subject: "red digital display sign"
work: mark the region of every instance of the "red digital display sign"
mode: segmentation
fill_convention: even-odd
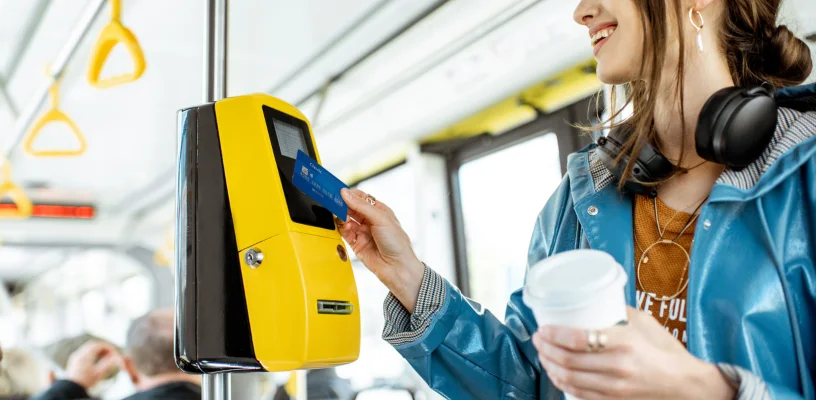
[[[67,205],[45,204],[34,204],[31,217],[46,218],[73,219],[92,219],[95,215],[95,207],[87,205]],[[7,211],[12,212],[17,210],[16,205],[11,203],[0,203],[0,211]]]

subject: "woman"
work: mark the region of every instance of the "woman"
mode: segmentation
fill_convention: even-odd
[[[562,185],[548,201],[538,219],[529,249],[528,266],[557,252],[588,247],[608,252],[625,267],[630,277],[626,294],[630,307],[628,325],[593,332],[552,326],[537,327],[518,290],[511,297],[503,324],[419,261],[391,209],[361,191],[343,191],[353,218],[361,223],[341,223],[341,232],[364,264],[389,288],[384,335],[434,389],[453,399],[486,398],[560,398],[563,391],[584,399],[707,398],[815,398],[816,369],[816,205],[816,113],[781,108],[772,141],[746,169],[731,168],[704,159],[696,152],[695,133],[704,103],[721,88],[766,84],[778,88],[800,84],[813,68],[808,47],[775,21],[781,0],[581,0],[574,14],[576,22],[588,28],[598,63],[597,75],[606,84],[628,84],[627,96],[635,112],[621,127],[630,130],[623,149],[635,158],[649,143],[675,164],[677,172],[659,182],[655,199],[623,189],[634,171],[628,163],[617,185],[595,146],[571,155]]]

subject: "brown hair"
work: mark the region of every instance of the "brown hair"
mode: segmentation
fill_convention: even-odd
[[[793,35],[785,25],[776,26],[781,0],[727,0],[721,26],[720,45],[726,56],[732,77],[736,85],[743,86],[766,84],[776,88],[800,84],[810,76],[812,65],[810,50],[804,42]],[[617,93],[616,87],[612,88],[611,118],[590,129],[596,130],[602,127],[614,128],[621,125],[628,125],[634,132],[624,143],[618,163],[624,154],[631,153],[630,161],[626,166],[619,187],[628,179],[634,166],[633,161],[647,142],[661,147],[653,127],[656,96],[664,65],[664,58],[669,36],[668,29],[649,29],[653,27],[667,27],[672,25],[667,23],[671,12],[676,23],[676,34],[679,41],[679,59],[675,78],[675,92],[680,104],[682,132],[686,131],[684,112],[684,56],[687,47],[683,37],[683,26],[687,13],[678,0],[633,0],[641,12],[642,31],[651,33],[644,36],[640,74],[647,79],[630,82],[624,85],[626,105],[633,104],[634,114],[624,122],[612,123],[624,110],[615,108]]]

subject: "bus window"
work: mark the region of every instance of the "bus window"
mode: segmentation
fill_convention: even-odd
[[[511,293],[522,286],[526,263],[527,248],[536,218],[547,200],[561,182],[562,174],[559,158],[558,141],[554,133],[549,133],[463,164],[459,171],[459,176],[470,291],[469,296],[492,312],[500,320],[504,319],[506,303]]]
[[[336,368],[339,376],[350,380],[354,388],[359,389],[371,388],[382,382],[404,382],[407,377],[411,385],[430,393],[431,391],[390,344],[382,340],[381,335],[384,324],[383,309],[383,300],[388,292],[385,286],[358,260],[349,247],[358,290],[361,318],[361,351],[359,359],[354,363]],[[403,164],[360,182],[354,187],[369,193],[376,193],[378,198],[390,207],[398,217],[402,226],[413,241],[416,235],[417,215],[415,203],[416,187],[413,183],[413,171],[407,164]]]

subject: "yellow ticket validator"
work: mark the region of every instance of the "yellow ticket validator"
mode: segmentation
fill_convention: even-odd
[[[226,371],[282,371],[338,366],[358,359],[360,344],[360,323],[358,297],[354,277],[345,247],[331,213],[293,186],[295,157],[299,149],[316,160],[320,160],[309,122],[295,107],[268,95],[256,94],[223,99],[213,103],[181,110],[178,114],[178,146],[175,261],[176,281],[176,362],[181,369],[192,374]]]

